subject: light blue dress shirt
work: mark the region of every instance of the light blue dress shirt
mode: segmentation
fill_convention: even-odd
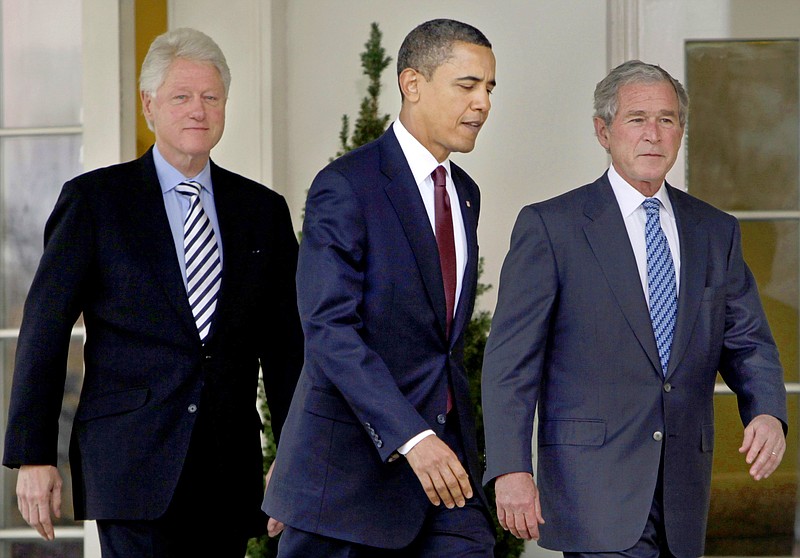
[[[212,224],[216,235],[221,263],[223,259],[223,249],[214,200],[214,194],[209,161],[199,174],[193,177],[186,177],[166,161],[159,151],[157,146],[153,146],[153,153],[156,170],[163,196],[164,203],[168,218],[185,287],[187,285],[186,270],[184,254],[184,221],[189,209],[189,199],[175,190],[176,186],[182,182],[188,180],[196,181],[203,186],[200,195],[204,210]]]

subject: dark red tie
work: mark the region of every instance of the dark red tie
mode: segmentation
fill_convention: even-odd
[[[438,166],[432,174],[434,183],[435,201],[435,234],[439,252],[441,269],[443,278],[446,303],[446,331],[448,338],[454,311],[456,287],[456,257],[452,216],[449,196],[446,189],[446,172],[444,167]]]
[[[456,257],[452,215],[450,201],[446,188],[446,169],[439,165],[432,174],[434,185],[435,213],[435,234],[438,247],[446,302],[446,334],[449,339],[455,304],[456,284]],[[452,392],[448,383],[447,412],[452,409]]]

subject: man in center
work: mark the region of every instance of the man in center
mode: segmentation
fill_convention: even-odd
[[[299,307],[306,340],[305,364],[286,425],[263,510],[287,526],[279,546],[280,557],[409,556],[431,557],[492,556],[494,536],[481,486],[474,422],[463,358],[463,334],[473,309],[477,279],[478,251],[476,230],[480,205],[479,189],[465,172],[447,159],[452,152],[470,152],[490,110],[490,95],[495,85],[495,59],[489,42],[479,30],[461,22],[439,19],[421,24],[406,37],[398,54],[398,80],[403,100],[399,118],[379,139],[336,160],[318,174],[309,190],[297,276]]]

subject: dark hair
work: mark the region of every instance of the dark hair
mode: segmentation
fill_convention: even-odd
[[[450,19],[435,19],[421,24],[411,31],[404,40],[399,51],[397,61],[397,71],[398,77],[406,68],[412,68],[424,76],[426,80],[430,80],[435,70],[451,56],[454,42],[461,42],[486,47],[492,49],[492,45],[481,31],[471,25]]]
[[[618,94],[621,87],[629,84],[666,82],[671,84],[676,93],[679,103],[679,122],[682,127],[686,125],[689,101],[689,97],[681,83],[659,66],[645,63],[638,60],[630,60],[616,67],[601,81],[597,85],[594,92],[594,116],[602,119],[609,126],[615,118],[618,107]]]

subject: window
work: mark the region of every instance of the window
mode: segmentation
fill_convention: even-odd
[[[16,343],[25,297],[42,251],[42,230],[64,181],[81,172],[82,131],[81,126],[81,0],[0,0],[0,211],[0,321],[0,339],[3,407],[0,430],[4,436]],[[23,558],[43,555],[45,544],[49,557],[83,557],[83,527],[73,521],[68,460],[69,426],[76,407],[82,375],[82,330],[76,329],[71,350],[59,445],[60,471],[66,483],[57,543],[45,543],[24,523],[17,508],[15,492],[16,473],[3,468],[0,489],[0,558]]]
[[[744,256],[756,278],[761,298],[779,349],[789,395],[789,434],[786,453],[779,469],[768,479],[756,483],[751,480],[737,450],[741,444],[742,428],[735,399],[720,384],[716,398],[716,441],[706,555],[792,555],[796,536],[798,472],[798,353],[800,298],[800,128],[799,91],[800,50],[798,40],[722,40],[718,41],[687,41],[686,50],[687,85],[692,105],[688,131],[688,164],[687,181],[689,192],[736,216],[741,224]]]

